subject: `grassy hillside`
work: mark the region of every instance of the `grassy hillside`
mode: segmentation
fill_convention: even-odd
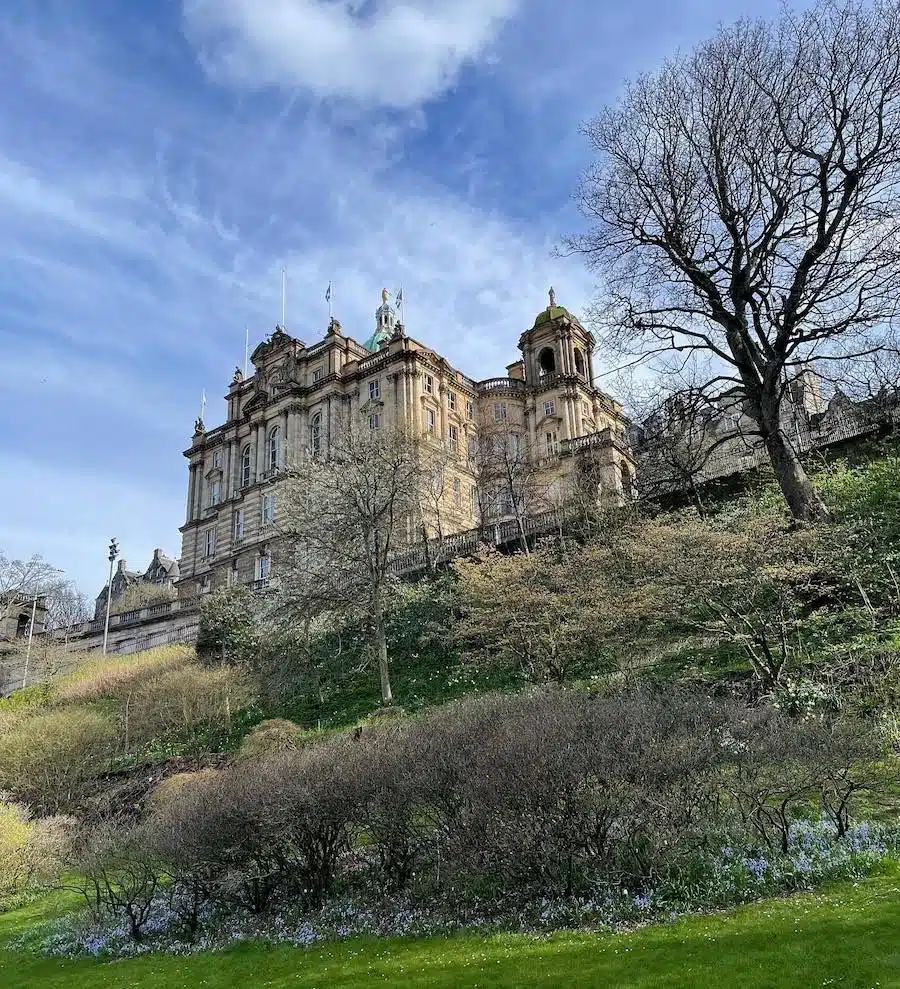
[[[767,902],[716,915],[688,918],[623,934],[568,933],[539,938],[515,935],[416,940],[352,941],[307,949],[247,947],[231,951],[187,957],[146,957],[106,963],[88,960],[62,961],[0,951],[0,985],[24,989],[107,989],[112,986],[159,989],[201,985],[213,989],[242,986],[360,989],[384,985],[424,989],[477,986],[483,989],[554,989],[563,985],[572,989],[719,989],[724,986],[746,989],[797,989],[832,985],[848,989],[900,986],[900,869],[849,887]],[[0,943],[34,922],[47,908],[37,906],[0,917]]]

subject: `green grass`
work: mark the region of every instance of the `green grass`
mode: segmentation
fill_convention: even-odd
[[[0,985],[6,989],[180,989],[184,987],[298,987],[302,989],[367,989],[374,986],[402,986],[411,989],[446,989],[477,986],[481,989],[548,989],[565,986],[571,989],[726,989],[801,989],[824,986],[864,989],[900,986],[900,868],[856,884],[787,899],[771,900],[733,911],[646,928],[625,935],[566,933],[541,938],[516,935],[460,936],[443,939],[355,941],[307,950],[247,946],[225,952],[185,958],[158,956],[104,963],[89,960],[59,961],[0,951]],[[34,922],[58,904],[46,903],[0,917],[0,941]]]

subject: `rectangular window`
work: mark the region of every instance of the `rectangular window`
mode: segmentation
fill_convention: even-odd
[[[469,420],[474,420],[474,403],[470,400],[466,400],[466,415]]]
[[[315,383],[321,381],[323,377],[323,369],[320,367],[313,370],[313,382]]]
[[[259,556],[257,563],[257,579],[261,581],[269,580],[270,572],[270,560],[268,556]]]
[[[370,429],[375,430],[379,428],[381,423],[381,418],[379,414],[373,414],[369,416],[369,423]]]
[[[449,425],[449,443],[451,451],[455,454],[458,450],[459,431],[458,427],[454,425]]]
[[[457,397],[455,392],[451,391],[448,394],[448,408],[452,411],[456,411],[457,407]]]
[[[477,515],[478,507],[477,489],[474,485],[470,487],[469,497],[470,499],[470,508],[473,515]]]
[[[370,381],[368,385],[369,393],[369,400],[378,400],[380,397],[380,378],[373,381]]]
[[[213,456],[212,463],[213,469],[221,469],[222,463],[222,455],[221,451],[214,451]]]
[[[211,557],[215,555],[216,547],[216,532],[215,528],[210,528],[205,531],[204,538],[205,557]]]
[[[222,488],[220,481],[213,481],[211,488],[211,504],[215,505],[219,504],[221,500]]]
[[[557,454],[558,450],[557,435],[556,431],[548,431],[545,436],[546,444],[546,451],[548,456]]]
[[[495,403],[494,408],[494,421],[506,421],[507,417],[507,407],[505,403]]]
[[[477,443],[476,439],[472,438],[468,440],[468,458],[474,460],[477,454]]]
[[[459,478],[455,477],[453,481],[453,498],[454,504],[458,505],[460,504],[461,486],[461,482]]]
[[[432,374],[424,373],[424,389],[425,393],[429,394],[433,394],[434,388],[434,380]]]
[[[429,433],[435,433],[435,414],[434,410],[428,409],[426,412],[426,428]]]
[[[235,540],[239,540],[243,538],[244,534],[244,511],[242,508],[236,510],[233,517],[233,535]]]
[[[553,401],[544,401],[544,412],[545,416],[551,416],[555,414],[555,405]]]
[[[262,506],[262,521],[264,525],[272,523],[275,517],[275,507],[274,494],[270,493],[263,495]]]
[[[582,402],[582,413],[584,418],[590,418],[591,414],[591,408],[587,402]]]

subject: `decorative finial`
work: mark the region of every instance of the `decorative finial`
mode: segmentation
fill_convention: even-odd
[[[387,288],[382,288],[382,301],[385,305],[388,303],[389,295]]]
[[[554,288],[551,286],[549,290],[549,299],[550,307],[553,308],[556,304],[556,297]]]

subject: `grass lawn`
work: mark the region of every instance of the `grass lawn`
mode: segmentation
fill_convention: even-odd
[[[670,987],[674,989],[801,989],[825,986],[862,989],[900,985],[900,868],[860,883],[815,894],[770,901],[708,917],[696,917],[623,935],[561,934],[543,938],[507,935],[418,940],[356,941],[308,950],[250,947],[186,958],[158,956],[111,962],[42,960],[32,956],[0,951],[0,988],[9,989],[162,989],[293,987],[300,989],[363,989],[375,986],[400,986],[412,989],[563,987],[567,989]],[[0,941],[32,923],[49,908],[47,904],[0,916]]]

